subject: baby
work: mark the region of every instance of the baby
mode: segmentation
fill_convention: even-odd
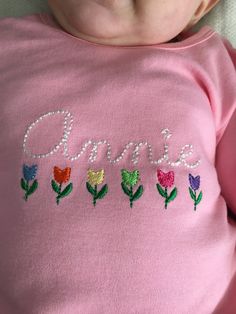
[[[0,90],[1,100],[0,175],[0,314],[225,314],[236,313],[234,293],[236,226],[234,220],[226,215],[229,206],[232,218],[236,211],[235,175],[236,171],[236,74],[236,52],[228,41],[206,26],[195,34],[189,29],[217,4],[218,0],[48,0],[53,14],[36,14],[19,18],[5,18],[0,21]]]

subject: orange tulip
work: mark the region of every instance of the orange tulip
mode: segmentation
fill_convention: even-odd
[[[55,166],[54,169],[54,177],[55,181],[56,181],[60,184],[68,182],[70,178],[71,168],[69,167],[67,167],[64,169],[63,170]]]

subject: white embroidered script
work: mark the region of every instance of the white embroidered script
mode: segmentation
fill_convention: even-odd
[[[98,140],[100,141],[89,140],[85,142],[79,152],[74,156],[70,156],[68,152],[68,144],[73,124],[73,115],[68,111],[61,110],[49,112],[41,116],[32,123],[27,129],[24,136],[23,147],[25,154],[32,158],[46,158],[56,153],[60,147],[63,147],[63,153],[64,157],[71,161],[78,160],[87,149],[90,149],[89,163],[97,160],[98,146],[107,146],[107,159],[110,163],[115,164],[122,160],[128,150],[132,149],[132,162],[135,166],[139,162],[140,150],[144,145],[146,149],[149,163],[158,165],[162,163],[165,163],[174,167],[183,166],[189,168],[197,168],[202,160],[199,159],[192,163],[188,163],[186,159],[193,154],[193,145],[189,144],[186,145],[181,148],[178,158],[174,161],[169,159],[169,146],[168,141],[172,134],[167,127],[161,131],[164,142],[164,151],[161,157],[155,161],[153,158],[153,153],[152,146],[146,141],[136,142],[132,141],[127,143],[124,147],[123,151],[114,159],[111,158],[112,152],[110,143],[106,140]],[[63,128],[63,137],[53,147],[48,153],[33,154],[27,144],[31,132],[34,128],[39,127],[39,123],[46,119],[50,119],[50,116],[61,115],[64,117]]]

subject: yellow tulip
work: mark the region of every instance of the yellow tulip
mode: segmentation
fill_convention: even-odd
[[[94,186],[100,184],[104,181],[104,171],[103,169],[99,171],[96,172],[90,169],[89,169],[87,173],[88,177],[88,182],[92,185]]]

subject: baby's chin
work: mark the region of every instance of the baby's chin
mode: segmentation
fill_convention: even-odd
[[[158,30],[153,31],[151,28],[144,27],[132,12],[122,12],[122,16],[117,13],[117,9],[115,13],[105,7],[97,5],[95,1],[89,4],[91,5],[82,5],[74,11],[63,11],[56,7],[52,7],[53,13],[57,21],[63,29],[74,36],[96,43],[108,45],[126,46],[135,45],[148,45],[164,43],[169,41],[175,37],[180,32],[176,31],[172,32],[168,31]],[[92,17],[96,16],[96,18]]]

